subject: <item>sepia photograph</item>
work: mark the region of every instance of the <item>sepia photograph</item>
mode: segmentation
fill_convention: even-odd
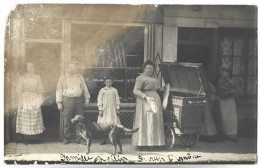
[[[3,110],[4,140],[4,165],[47,165],[106,164],[186,164],[245,164],[255,165],[257,161],[257,86],[258,76],[257,5],[204,5],[192,4],[188,5],[172,4],[74,4],[22,3],[13,5],[6,17],[4,28],[4,106]]]

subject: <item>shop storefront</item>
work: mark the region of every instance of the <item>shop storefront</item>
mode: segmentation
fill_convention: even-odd
[[[42,110],[46,120],[47,127],[60,127],[61,131],[63,126],[56,108],[55,97],[56,86],[60,75],[66,73],[66,66],[71,59],[80,62],[80,72],[85,79],[90,93],[90,103],[88,107],[85,111],[93,121],[97,121],[97,96],[99,91],[104,85],[103,78],[108,75],[115,77],[113,86],[117,88],[120,97],[122,114],[120,117],[123,124],[132,128],[133,118],[133,114],[135,107],[135,98],[132,91],[135,83],[135,79],[142,71],[143,62],[148,59],[156,59],[158,64],[161,60],[162,56],[162,8],[153,6],[106,5],[19,5],[10,15],[10,23],[8,43],[6,56],[8,65],[6,76],[11,87],[6,88],[6,96],[10,101],[6,107],[6,111],[13,111],[15,113],[17,104],[16,89],[16,85],[19,75],[23,73],[23,69],[26,62],[31,62],[35,65],[37,73],[41,76],[44,89],[43,95],[44,99]]]
[[[239,87],[241,91],[237,93],[240,117],[250,116],[254,121],[256,117],[256,84],[257,80],[256,73],[257,66],[256,21],[256,7],[244,6],[160,6],[148,5],[144,6],[126,5],[19,5],[10,14],[6,32],[5,55],[6,60],[5,89],[5,113],[8,115],[15,112],[17,106],[16,85],[19,75],[23,73],[26,61],[34,63],[38,74],[41,76],[44,89],[44,101],[42,109],[47,129],[55,132],[50,135],[57,136],[62,124],[59,113],[56,108],[55,97],[56,86],[60,75],[65,73],[67,63],[71,60],[76,60],[80,62],[80,70],[85,79],[91,95],[90,103],[85,112],[93,120],[97,119],[97,108],[96,101],[98,92],[103,86],[103,78],[108,75],[113,75],[115,79],[113,84],[118,90],[121,103],[121,114],[120,119],[125,126],[132,127],[135,105],[135,98],[132,92],[136,78],[143,70],[142,65],[144,61],[151,59],[158,63],[163,62],[200,62],[204,64],[210,81],[215,85],[222,66],[231,69]],[[161,81],[161,85],[165,85],[158,68],[154,71]]]

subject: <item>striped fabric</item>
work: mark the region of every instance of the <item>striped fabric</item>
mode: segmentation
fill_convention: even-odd
[[[34,135],[42,133],[44,130],[44,128],[42,114],[41,110],[42,98],[43,89],[40,77],[38,74],[31,74],[27,73],[20,77],[17,88],[17,92],[19,96],[19,107],[17,112],[16,127],[16,133],[18,133],[28,135]]]
[[[43,121],[41,109],[26,110],[22,110],[18,109],[17,115],[16,126],[16,133],[18,133],[28,135],[34,135],[42,133],[45,129],[43,123]]]

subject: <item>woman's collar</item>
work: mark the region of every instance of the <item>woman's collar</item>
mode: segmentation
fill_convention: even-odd
[[[148,75],[144,72],[143,71],[143,75],[147,77],[153,78],[157,78],[156,77],[155,75],[150,76]]]

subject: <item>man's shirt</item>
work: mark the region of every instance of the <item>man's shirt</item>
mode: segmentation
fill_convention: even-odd
[[[83,77],[79,74],[75,74],[71,75],[67,74],[66,75],[62,75],[59,79],[57,86],[56,95],[56,102],[62,102],[63,100],[63,96],[70,97],[79,97],[83,95],[84,95],[85,99],[85,101],[89,100],[90,96],[89,92],[86,86],[86,84]]]

